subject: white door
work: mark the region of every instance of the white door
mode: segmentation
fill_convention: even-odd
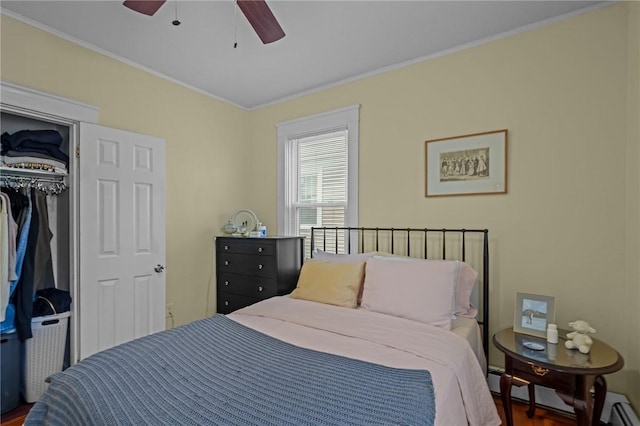
[[[81,122],[80,129],[79,188],[80,229],[78,298],[79,330],[79,360],[93,353],[165,329],[165,170],[164,141],[157,138]]]

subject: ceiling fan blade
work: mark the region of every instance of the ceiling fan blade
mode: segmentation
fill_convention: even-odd
[[[282,38],[286,35],[267,4],[264,0],[237,0],[237,4],[257,34],[264,44],[269,44]]]
[[[124,0],[123,5],[137,12],[150,16],[154,15],[157,11],[167,0]]]

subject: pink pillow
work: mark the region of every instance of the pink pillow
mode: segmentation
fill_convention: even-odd
[[[380,259],[396,261],[408,261],[438,263],[450,263],[458,265],[455,282],[455,296],[454,315],[471,318],[475,318],[478,312],[476,307],[470,301],[471,295],[474,288],[477,283],[478,273],[469,265],[463,262],[456,260],[429,260],[400,256],[375,256],[376,259]]]
[[[456,283],[456,290],[455,315],[471,318],[475,318],[477,316],[478,310],[470,301],[471,294],[478,280],[478,273],[469,265],[463,262],[455,261],[459,263],[459,268]]]
[[[438,262],[422,261],[402,262],[378,258],[374,258],[367,261],[361,307],[368,310],[405,318],[444,328],[450,330],[454,301],[455,280],[457,275],[458,265],[453,262]]]

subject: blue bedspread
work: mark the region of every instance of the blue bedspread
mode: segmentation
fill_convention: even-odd
[[[26,420],[25,425],[238,425],[433,425],[435,411],[435,402],[430,372],[422,370],[396,369],[302,348],[280,341],[239,324],[220,314],[188,325],[142,338],[94,355],[61,373],[54,375],[44,396],[33,407]]]

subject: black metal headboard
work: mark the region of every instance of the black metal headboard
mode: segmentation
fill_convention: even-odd
[[[460,260],[468,263],[476,270],[480,269],[479,274],[482,280],[480,287],[481,294],[478,298],[480,306],[480,318],[478,322],[482,327],[482,335],[485,357],[488,364],[489,336],[489,256],[488,229],[438,229],[416,228],[342,227],[312,227],[310,241],[311,255],[317,250],[348,254],[374,251],[427,259],[443,259]]]

